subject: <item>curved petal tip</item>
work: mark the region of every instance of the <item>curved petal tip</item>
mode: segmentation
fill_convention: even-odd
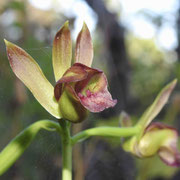
[[[83,26],[78,36],[76,41],[75,56],[75,62],[77,63],[81,63],[87,66],[91,67],[92,62],[93,58],[93,46],[91,36],[88,28],[85,22],[84,21]]]

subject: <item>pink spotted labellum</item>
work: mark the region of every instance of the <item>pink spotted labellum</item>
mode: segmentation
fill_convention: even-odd
[[[135,136],[134,136],[128,140],[124,143],[123,147],[125,151],[133,153],[135,155],[140,158],[149,157],[158,154],[161,160],[165,163],[170,166],[180,166],[180,153],[179,153],[177,148],[178,138],[178,133],[176,129],[168,125],[163,124],[158,122],[152,123],[151,122],[158,114],[166,103],[167,102],[170,95],[176,84],[177,80],[174,80],[163,89],[159,94],[153,103],[145,112],[142,116],[137,124],[137,126],[141,128],[141,133]]]
[[[80,122],[86,118],[88,110],[91,112],[98,112],[102,111],[107,108],[115,106],[117,102],[116,100],[113,100],[107,88],[108,83],[106,77],[102,71],[95,69],[91,68],[92,61],[93,57],[93,47],[91,38],[90,33],[85,23],[84,24],[77,38],[75,52],[75,62],[71,67],[72,53],[72,45],[70,32],[69,28],[69,24],[67,21],[58,32],[55,36],[53,44],[53,52],[52,57],[53,67],[56,83],[54,88],[51,84],[46,78],[41,69],[34,59],[27,53],[19,47],[5,40],[7,51],[8,58],[13,71],[16,75],[30,90],[34,96],[43,107],[52,115],[57,118],[64,118],[72,122]]]

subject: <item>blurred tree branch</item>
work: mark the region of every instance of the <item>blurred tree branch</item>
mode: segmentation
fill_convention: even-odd
[[[180,61],[180,4],[179,7],[177,13],[176,27],[177,33],[177,37],[178,45],[176,50],[178,58],[179,63]],[[180,0],[178,0],[179,2],[180,3]]]
[[[110,59],[109,68],[110,74],[111,76],[109,80],[112,93],[113,97],[117,99],[118,100],[118,104],[114,108],[107,111],[106,110],[106,114],[102,113],[107,117],[108,116],[115,115],[119,114],[122,109],[126,109],[128,104],[128,100],[129,94],[128,86],[129,72],[130,68],[128,63],[128,59],[126,51],[125,42],[125,30],[123,26],[118,22],[116,15],[108,11],[103,1],[101,0],[85,0],[88,4],[96,13],[98,17],[98,22],[100,27],[104,33],[105,38],[105,42]]]

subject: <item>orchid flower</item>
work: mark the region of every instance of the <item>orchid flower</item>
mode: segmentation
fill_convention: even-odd
[[[102,111],[107,108],[112,107],[116,104],[117,101],[112,99],[111,95],[107,88],[107,81],[106,77],[102,71],[95,69],[91,68],[92,61],[93,57],[93,47],[89,30],[85,23],[84,24],[77,38],[75,52],[75,63],[71,67],[72,53],[72,45],[70,32],[69,27],[69,23],[65,21],[65,23],[55,36],[53,44],[53,48],[52,59],[54,74],[56,82],[55,89],[47,79],[43,73],[41,69],[34,59],[26,52],[22,49],[14,44],[5,40],[7,51],[8,58],[12,69],[17,77],[26,85],[40,104],[52,115],[57,118],[63,118],[68,120],[72,122],[79,122],[85,119],[87,114],[88,110],[92,112],[98,112]]]
[[[168,100],[169,97],[176,84],[177,80],[174,80],[174,81],[167,85],[160,93],[157,97],[154,102],[145,112],[142,116],[137,125],[138,126],[142,128],[139,134],[135,136],[132,137],[124,143],[123,147],[125,151],[133,153],[135,155],[140,158],[153,156],[157,153],[162,161],[171,166],[180,166],[180,154],[177,149],[178,133],[176,129],[167,125],[160,123],[151,123],[151,122],[158,114],[164,106]]]

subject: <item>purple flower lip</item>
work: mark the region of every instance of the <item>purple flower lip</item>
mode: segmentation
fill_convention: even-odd
[[[80,103],[87,109],[92,112],[98,112],[102,111],[107,108],[115,106],[117,102],[117,100],[113,100],[110,94],[107,89],[107,80],[103,72],[99,70],[91,68],[79,63],[75,63],[73,66],[66,71],[61,79],[57,81],[54,91],[57,102],[60,99],[64,89],[63,88],[63,84],[68,84],[73,89],[74,89],[75,96],[79,102]]]

